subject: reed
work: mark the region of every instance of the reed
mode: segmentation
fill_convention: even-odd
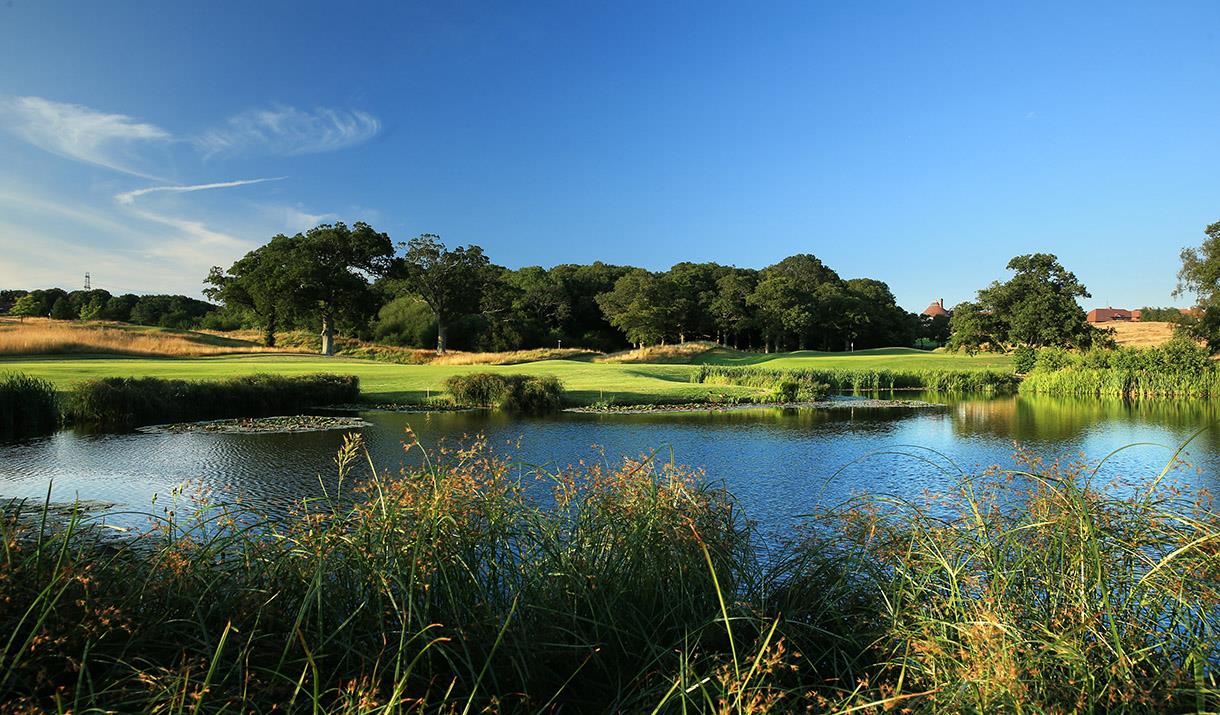
[[[740,385],[767,387],[785,380],[795,381],[803,385],[824,385],[828,390],[847,391],[876,391],[902,389],[922,389],[945,392],[1001,393],[1015,391],[1020,378],[1010,372],[987,370],[868,370],[836,369],[770,369],[751,367],[728,367],[704,365],[691,377],[694,382],[707,384]]]
[[[59,409],[57,395],[53,385],[47,381],[18,373],[0,373],[0,435],[11,436],[37,435],[53,431],[59,425]]]
[[[562,406],[564,391],[562,382],[554,376],[538,376],[515,374],[485,373],[472,373],[452,376],[445,381],[446,389],[456,404],[465,407],[495,408],[510,412],[537,414],[554,411]]]
[[[293,377],[262,374],[215,381],[168,380],[156,378],[103,378],[85,381],[78,385],[65,407],[65,417],[71,422],[90,426],[111,428],[144,425],[160,422],[183,421],[290,414],[320,406],[355,402],[359,397],[359,381],[357,377],[322,373]]]
[[[1026,455],[1024,468],[963,479],[953,492],[920,504],[871,495],[817,514],[788,540],[764,550],[730,494],[692,470],[650,458],[527,474],[479,441],[427,455],[423,466],[392,477],[372,466],[357,436],[346,439],[325,499],[303,501],[285,518],[268,518],[241,506],[199,505],[186,518],[169,509],[146,531],[117,537],[96,518],[12,504],[0,525],[0,709],[16,711],[429,713],[434,712],[854,712],[893,709],[935,713],[1205,711],[1220,706],[1215,655],[1220,645],[1220,520],[1207,501],[1151,475],[1138,493],[1122,496],[1101,488],[1085,465],[1046,463]],[[534,477],[550,487],[545,499],[530,497]]]
[[[1176,338],[1159,346],[1147,348],[1124,347],[1076,352],[1050,348],[1039,350],[1034,361],[1034,368],[1025,378],[1020,387],[1022,393],[1086,397],[1097,396],[1136,398],[1206,398],[1220,396],[1220,374],[1206,349],[1185,338]]]

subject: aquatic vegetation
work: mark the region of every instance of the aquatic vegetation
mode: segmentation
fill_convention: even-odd
[[[292,377],[264,374],[212,381],[169,380],[154,378],[100,378],[80,383],[65,407],[65,415],[71,422],[100,427],[126,427],[174,421],[188,421],[294,413],[313,407],[355,401],[359,396],[359,380],[354,376],[322,373]]]
[[[27,435],[40,434],[53,431],[59,425],[59,409],[57,395],[53,385],[48,381],[18,373],[0,374],[0,435]]]
[[[557,378],[550,375],[540,376],[498,373],[473,373],[452,376],[445,381],[445,387],[457,405],[465,407],[489,407],[517,413],[538,414],[557,410],[562,406],[564,392],[563,383]]]
[[[1215,656],[1220,645],[1220,522],[1206,496],[1190,494],[1152,474],[1137,495],[1119,496],[1099,487],[1085,465],[1050,463],[1026,454],[1022,470],[963,479],[954,491],[917,505],[872,495],[816,514],[788,540],[764,547],[730,494],[693,470],[647,456],[617,464],[583,464],[555,473],[525,473],[479,440],[428,455],[422,467],[393,476],[370,467],[358,436],[342,447],[326,499],[302,501],[290,517],[272,520],[238,506],[212,505],[181,519],[170,510],[141,533],[116,536],[93,516],[61,510],[22,515],[10,507],[0,525],[0,633],[0,708],[12,710],[418,712],[564,711],[745,713],[906,709],[927,712],[1214,710],[1220,704]],[[526,486],[535,478],[546,488],[545,500]]]
[[[1146,348],[1123,347],[1074,352],[1048,347],[1037,351],[1034,368],[1023,380],[1020,389],[1023,393],[1071,396],[1142,397],[1220,397],[1220,374],[1205,348],[1186,338],[1176,338],[1159,346]]]
[[[968,369],[958,370],[924,369],[919,370],[855,369],[771,369],[752,367],[731,367],[704,365],[692,377],[692,381],[697,383],[767,387],[779,390],[790,389],[782,386],[795,383],[799,392],[815,394],[817,389],[845,391],[867,391],[901,389],[923,389],[945,392],[1001,393],[1015,390],[1020,378],[1013,373],[1004,371]]]

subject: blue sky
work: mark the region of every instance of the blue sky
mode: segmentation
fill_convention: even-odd
[[[1010,256],[1035,251],[1055,252],[1094,292],[1088,305],[1170,305],[1180,248],[1201,242],[1203,226],[1220,218],[1220,3],[938,3],[436,2],[422,3],[76,2],[0,0],[0,287],[76,286],[90,270],[95,284],[113,291],[198,293],[209,265],[225,265],[278,232],[295,232],[320,222],[365,220],[399,240],[432,231],[451,244],[478,243],[499,263],[513,267],[599,260],[662,269],[683,259],[762,267],[792,253],[813,252],[845,276],[885,279],[904,306],[918,311],[936,297],[954,304],[997,277]]]

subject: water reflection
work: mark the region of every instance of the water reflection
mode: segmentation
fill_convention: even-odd
[[[1106,465],[1104,477],[1138,481],[1156,475],[1176,446],[1207,425],[1185,455],[1198,469],[1179,472],[1177,477],[1196,486],[1212,486],[1220,464],[1215,404],[1201,401],[1128,402],[1021,396],[990,398],[904,394],[946,404],[930,410],[864,408],[823,411],[781,409],[652,415],[563,415],[525,420],[498,413],[363,414],[372,425],[362,430],[375,463],[392,470],[419,458],[419,450],[404,452],[401,443],[408,425],[428,447],[480,433],[515,457],[525,478],[533,467],[556,469],[583,459],[614,461],[658,449],[659,457],[699,466],[735,491],[751,517],[769,527],[781,527],[818,505],[834,504],[864,491],[910,496],[943,490],[953,482],[957,469],[971,473],[991,465],[1010,466],[1014,443],[1022,443],[1048,457],[1083,455],[1096,459],[1135,441],[1161,444],[1120,452]],[[155,498],[158,510],[174,503],[173,489],[187,481],[214,498],[245,500],[275,511],[302,496],[318,495],[334,481],[333,457],[343,438],[338,432],[287,435],[145,434],[91,435],[65,431],[48,438],[0,443],[0,496],[42,499],[53,481],[53,499],[69,501],[76,497],[147,509]]]

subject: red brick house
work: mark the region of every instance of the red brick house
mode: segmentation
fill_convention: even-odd
[[[1087,322],[1095,324],[1117,321],[1128,322],[1138,321],[1141,311],[1132,311],[1124,309],[1117,309],[1110,307],[1105,308],[1100,308],[1089,311],[1087,315]]]

